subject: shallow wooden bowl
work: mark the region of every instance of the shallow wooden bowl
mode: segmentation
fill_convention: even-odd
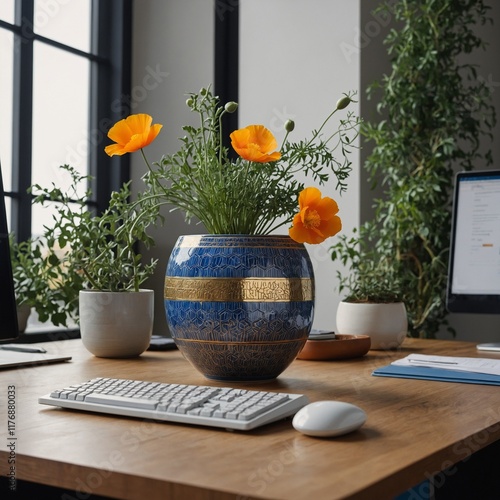
[[[296,359],[311,360],[339,360],[360,357],[367,353],[371,345],[371,340],[369,336],[365,335],[337,335],[335,339],[329,340],[308,340],[298,355]]]

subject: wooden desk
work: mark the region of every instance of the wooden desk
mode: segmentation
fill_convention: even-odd
[[[290,420],[275,423],[247,433],[243,433],[65,410],[39,405],[37,399],[51,390],[99,376],[179,383],[220,385],[205,379],[187,363],[178,351],[148,352],[135,360],[111,360],[95,358],[84,349],[79,339],[45,344],[51,352],[59,351],[73,355],[73,362],[0,372],[1,408],[5,408],[7,387],[14,384],[16,393],[16,478],[66,488],[77,493],[76,499],[91,493],[126,499],[289,498],[325,499],[346,498],[390,498],[434,475],[500,438],[500,400],[498,387],[374,377],[371,371],[411,352],[477,357],[474,343],[407,339],[398,352],[371,351],[363,358],[349,361],[319,362],[296,360],[276,381],[244,386],[308,394],[311,401],[333,399],[351,402],[365,409],[369,418],[360,431],[338,438],[320,439],[301,435],[292,428]],[[8,472],[7,423],[2,409],[0,455],[0,473],[5,476]]]

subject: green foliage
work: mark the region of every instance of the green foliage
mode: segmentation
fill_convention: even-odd
[[[11,257],[17,306],[27,304],[30,308],[34,308],[41,322],[49,321],[56,326],[60,325],[68,326],[67,322],[69,318],[76,320],[78,313],[78,294],[79,284],[78,276],[70,278],[67,274],[67,269],[58,265],[59,260],[54,258],[54,254],[47,252],[42,239],[36,239],[20,242],[15,241],[14,235],[11,235],[10,240]]]
[[[446,325],[445,296],[449,247],[451,189],[455,170],[477,168],[482,161],[491,162],[490,150],[483,155],[479,149],[481,136],[491,136],[491,130],[495,123],[495,114],[490,102],[490,94],[484,80],[478,78],[475,66],[462,61],[463,56],[485,46],[474,32],[474,26],[489,22],[484,1],[428,0],[407,0],[398,2],[383,2],[379,9],[389,9],[397,23],[385,40],[392,63],[392,72],[368,90],[372,97],[379,90],[383,91],[377,108],[384,118],[379,123],[366,123],[362,131],[375,145],[366,165],[372,181],[382,182],[384,197],[375,201],[375,219],[360,229],[359,237],[365,245],[361,249],[361,263],[368,258],[386,268],[391,267],[401,287],[409,318],[411,336],[434,337],[442,325]]]
[[[337,189],[343,191],[346,187],[346,180],[351,170],[351,163],[348,157],[352,141],[357,137],[359,120],[350,113],[339,124],[335,132],[325,139],[322,135],[326,124],[336,112],[346,107],[352,101],[352,94],[341,99],[333,111],[317,131],[313,131],[311,139],[293,143],[287,141],[288,134],[293,130],[293,122],[286,122],[287,134],[281,149],[281,160],[268,163],[256,163],[241,159],[231,160],[221,141],[221,121],[225,113],[235,111],[237,104],[231,103],[221,106],[217,97],[208,89],[202,89],[199,94],[190,94],[187,104],[191,110],[199,115],[200,126],[183,126],[185,134],[181,139],[181,148],[173,154],[165,155],[143,178],[148,187],[144,194],[144,200],[155,200],[157,204],[168,204],[185,212],[187,222],[194,217],[204,224],[208,232],[215,234],[267,234],[286,224],[290,224],[297,207],[298,194],[305,186],[296,179],[295,173],[301,172],[322,186],[333,174],[337,180]],[[339,161],[333,155],[338,151],[343,158]]]
[[[330,248],[332,260],[339,261],[350,271],[347,275],[337,272],[339,283],[338,288],[340,293],[347,293],[343,300],[347,302],[366,303],[387,303],[400,302],[402,298],[401,286],[390,256],[378,255],[372,249],[374,243],[369,232],[372,226],[365,225],[361,229],[362,233],[359,237],[355,229],[351,238],[344,235],[340,236],[337,243]]]
[[[136,250],[138,242],[143,242],[148,249],[155,243],[145,230],[158,219],[158,209],[147,202],[142,203],[141,198],[132,204],[128,201],[130,194],[130,183],[126,184],[117,192],[113,192],[107,209],[101,214],[97,215],[88,210],[88,201],[93,193],[89,190],[82,196],[78,194],[78,186],[83,182],[87,183],[89,178],[81,175],[72,167],[65,165],[61,168],[71,175],[72,187],[67,194],[54,185],[49,189],[36,185],[32,187],[36,195],[33,202],[44,205],[50,202],[54,203],[56,208],[52,226],[45,228],[44,236],[50,253],[49,258],[53,267],[64,268],[68,280],[75,291],[84,288],[107,291],[138,291],[142,283],[155,272],[156,260],[144,264],[141,255]],[[56,247],[63,253],[55,251]]]

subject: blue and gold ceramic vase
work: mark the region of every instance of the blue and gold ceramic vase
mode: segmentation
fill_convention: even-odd
[[[164,291],[166,315],[171,334],[184,356],[207,378],[232,381],[273,379],[283,372],[296,357],[305,343],[311,328],[314,309],[314,278],[311,260],[303,244],[297,243],[287,236],[210,235],[180,236],[173,250],[167,266]]]

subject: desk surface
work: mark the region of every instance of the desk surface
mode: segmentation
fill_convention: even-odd
[[[304,436],[294,430],[289,419],[245,433],[78,412],[39,405],[36,399],[54,389],[100,376],[203,385],[230,385],[205,380],[177,351],[149,352],[134,360],[113,360],[97,358],[86,352],[79,339],[45,344],[50,351],[70,354],[74,359],[69,363],[1,371],[0,407],[6,408],[7,387],[14,384],[16,395],[16,478],[70,489],[81,494],[91,493],[126,499],[201,498],[238,498],[383,498],[395,495],[419,483],[500,438],[500,403],[498,387],[376,377],[370,375],[374,369],[413,352],[463,356],[477,356],[474,343],[406,339],[401,349],[394,352],[371,351],[363,358],[347,361],[320,362],[296,360],[277,380],[263,384],[247,383],[245,387],[307,394],[311,401],[330,399],[352,402],[365,409],[369,418],[361,430],[339,438],[321,439]],[[5,415],[1,418],[0,474],[8,475],[7,425]],[[499,357],[494,354],[481,353],[481,357]]]

